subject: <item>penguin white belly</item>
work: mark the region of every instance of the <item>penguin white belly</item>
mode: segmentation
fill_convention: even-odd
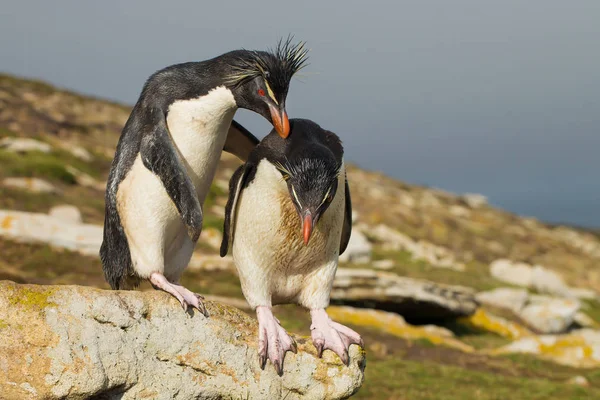
[[[259,164],[253,181],[242,192],[238,203],[233,238],[233,255],[240,277],[244,294],[251,306],[292,303],[297,302],[306,306],[305,295],[329,299],[330,286],[326,281],[332,281],[337,265],[344,213],[344,179],[343,166],[336,195],[332,203],[317,222],[308,245],[303,244],[300,219],[292,202],[286,184],[277,170],[273,165],[263,160]],[[319,293],[304,293],[313,290],[313,285]]]
[[[175,205],[168,195],[159,177],[146,168],[138,154],[133,166],[118,188],[117,201],[122,224],[127,237],[134,269],[140,277],[147,278],[154,272],[160,272],[171,280],[177,280],[191,258],[195,245],[187,234],[187,230]],[[170,107],[167,117],[167,125],[175,146],[195,187],[200,204],[203,204],[215,174],[217,165],[234,115],[237,108],[232,93],[224,87],[220,87],[199,98],[174,102]]]

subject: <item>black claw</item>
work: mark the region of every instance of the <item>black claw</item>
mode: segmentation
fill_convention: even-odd
[[[203,297],[203,296],[199,294],[195,294],[195,296],[201,301],[206,299]]]
[[[208,318],[209,316],[209,314],[205,306],[201,301],[199,304],[200,307],[198,309],[204,316]]]
[[[187,302],[184,301],[186,300],[182,301],[181,303],[183,310],[187,312],[188,308],[188,306]]]
[[[283,360],[279,361],[279,360],[274,363],[274,364],[276,371],[278,375],[278,376],[282,376],[283,372]]]
[[[295,341],[293,340],[292,339],[291,351],[295,354],[297,354],[297,345]]]
[[[317,343],[315,344],[314,344],[317,351],[317,356],[320,358],[322,358],[322,356],[324,349],[324,343]]]
[[[262,354],[259,354],[259,364],[261,369],[264,370],[266,364],[266,360],[267,360],[266,356]]]
[[[349,358],[347,350],[344,350],[344,351],[340,357],[341,361],[347,366],[349,366]]]

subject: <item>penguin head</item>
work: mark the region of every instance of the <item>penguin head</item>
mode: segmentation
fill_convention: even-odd
[[[285,107],[287,94],[292,76],[306,65],[308,50],[304,47],[304,43],[292,44],[291,37],[284,41],[280,41],[275,50],[271,51],[241,51],[237,52],[228,69],[227,76],[227,82],[233,94],[238,107],[247,109],[256,112],[264,117],[271,123],[282,138],[287,138],[290,130],[289,122]]]
[[[338,188],[338,177],[340,168],[331,150],[321,145],[311,145],[303,148],[291,155],[280,169],[286,181],[290,196],[300,218],[304,242],[308,244],[314,227],[319,219],[328,208],[333,200]]]

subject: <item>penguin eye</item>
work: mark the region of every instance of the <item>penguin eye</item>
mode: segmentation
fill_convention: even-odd
[[[265,91],[262,89],[258,89],[258,92],[259,96],[264,97],[265,95]]]

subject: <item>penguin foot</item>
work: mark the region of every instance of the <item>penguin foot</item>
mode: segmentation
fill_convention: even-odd
[[[204,298],[200,295],[192,292],[180,285],[169,282],[161,273],[152,273],[149,279],[154,288],[165,291],[175,297],[181,304],[185,312],[190,307],[196,308],[199,311],[207,318],[209,315],[207,310],[203,303]]]
[[[314,346],[317,350],[318,356],[322,357],[323,350],[328,349],[336,353],[344,364],[348,366],[349,362],[348,349],[351,344],[356,344],[363,347],[363,341],[360,335],[351,329],[345,326],[331,320],[324,309],[313,309],[311,312],[312,323],[310,328]]]
[[[258,306],[256,310],[259,326],[259,343],[258,347],[259,361],[261,369],[265,368],[267,358],[272,362],[278,375],[282,377],[283,371],[283,364],[286,352],[290,351],[297,354],[297,346],[295,342],[281,326],[279,322],[274,316],[270,307],[264,306]]]

